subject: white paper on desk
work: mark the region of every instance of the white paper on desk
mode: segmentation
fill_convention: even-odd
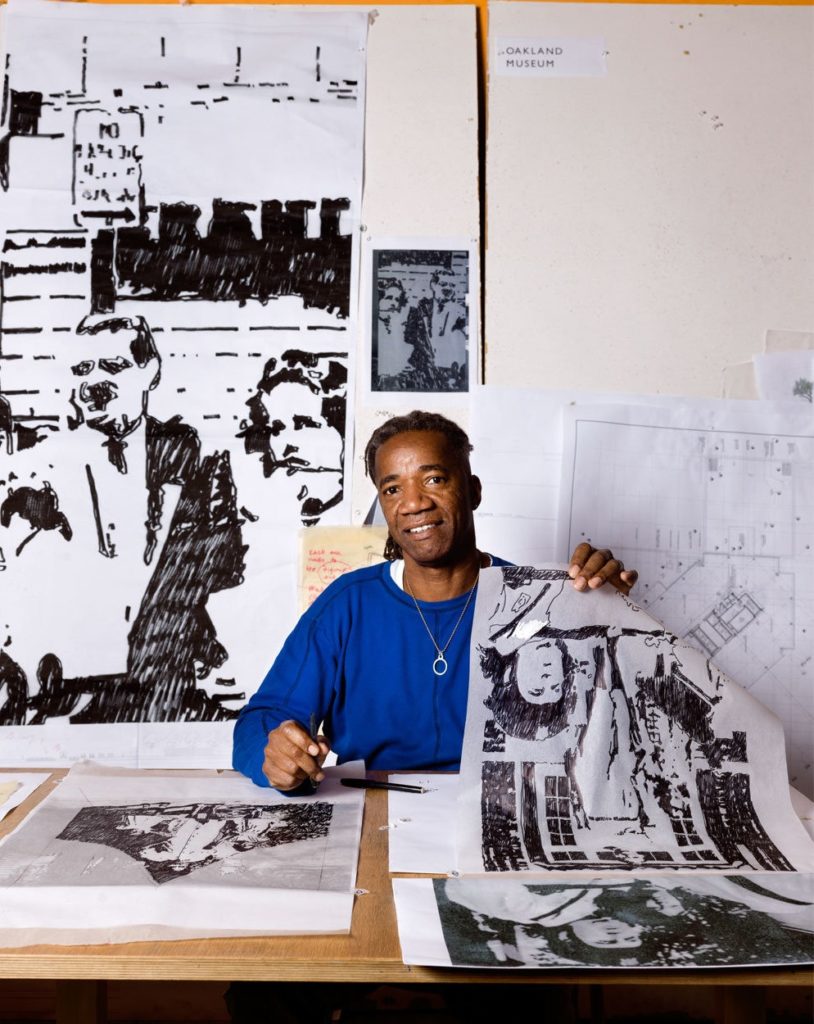
[[[513,567],[482,569],[474,613],[469,695],[461,766],[458,829],[458,869],[465,873],[505,871],[814,871],[814,845],[791,808],[781,724],[767,709],[617,590],[575,591],[563,566]]]
[[[806,350],[777,352],[753,356],[758,396],[762,399],[777,401],[791,400],[806,403],[814,420],[814,350]]]
[[[32,793],[50,778],[49,773],[23,773],[1,772],[0,777],[0,818],[4,817],[17,807]]]
[[[776,714],[784,724],[791,785],[814,797],[811,744],[814,733],[814,689],[810,680],[814,658],[814,498],[814,420],[808,403],[689,401],[683,406],[660,410],[621,406],[577,407],[566,412],[566,440],[560,512],[560,547],[564,552],[584,540],[594,541],[640,571],[633,599],[668,628],[710,657],[714,664]]]
[[[0,928],[4,943],[15,929],[28,937],[35,928],[41,941],[87,942],[89,934],[107,934],[105,941],[126,941],[137,928],[148,938],[153,927],[179,928],[179,937],[240,932],[273,934],[328,933],[349,931],[365,793],[340,786],[333,770],[313,796],[292,799],[259,787],[235,773],[147,773],[82,765],[72,770],[62,783],[0,847]],[[343,766],[342,773],[362,774],[361,764]]]
[[[389,868],[391,872],[445,874],[455,869],[455,823],[457,808],[458,774],[404,775],[389,775],[389,781],[411,785],[423,785],[428,791],[422,794],[388,791],[388,822]]]
[[[455,879],[393,879],[393,884],[403,961],[412,964],[484,968],[596,967],[649,968],[729,967],[814,963],[814,876],[807,874],[779,875],[775,873],[745,876],[703,875],[637,875],[635,879],[597,875],[546,877],[542,882],[503,877]]]

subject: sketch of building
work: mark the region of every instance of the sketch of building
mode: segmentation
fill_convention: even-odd
[[[695,626],[687,632],[686,637],[712,658],[731,640],[748,627],[762,610],[759,604],[747,593],[737,595],[730,593]]]
[[[226,722],[235,716],[293,621],[293,593],[268,590],[268,566],[292,561],[297,527],[339,520],[345,499],[347,387],[355,336],[354,287],[361,183],[365,28],[363,14],[175,9],[158,23],[138,11],[71,9],[36,1],[9,7],[0,150],[0,186],[11,202],[3,239],[0,324],[0,722],[24,729],[57,719],[72,724]],[[12,760],[34,756],[22,733],[3,746]],[[218,744],[201,739],[216,764],[228,760],[228,728]],[[278,613],[262,618],[263,644],[257,643],[260,616],[244,614],[271,601]],[[84,604],[84,615],[60,610]]]
[[[808,794],[814,785],[810,739],[814,725],[814,690],[810,684],[814,655],[814,585],[814,435],[809,414],[790,408],[781,416],[732,404],[725,407],[701,406],[690,424],[682,411],[619,407],[568,411],[561,520],[567,525],[561,548],[599,535],[626,564],[637,566],[641,580],[635,596],[640,605],[710,657],[718,667],[781,718],[785,731],[791,783]],[[603,480],[601,523],[595,496],[585,480]],[[633,481],[627,490],[609,485],[609,476]]]
[[[463,801],[459,833],[463,846],[461,871],[691,869],[703,868],[793,871],[796,856],[813,857],[807,843],[797,847],[777,825],[768,775],[782,765],[781,729],[694,649],[683,643],[620,594],[576,594],[562,569],[507,567],[482,573],[475,615],[469,703],[462,766]],[[797,826],[789,803],[786,820],[793,833]]]

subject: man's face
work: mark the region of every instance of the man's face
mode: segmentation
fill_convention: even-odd
[[[74,398],[81,409],[87,426],[112,437],[124,437],[132,430],[146,410],[148,393],[155,383],[159,368],[157,359],[150,359],[144,367],[139,367],[132,354],[130,345],[138,337],[135,330],[122,329],[116,332],[102,331],[94,335],[77,336],[75,348],[83,356],[71,366],[74,382]]]
[[[556,703],[562,696],[565,679],[562,653],[553,640],[545,639],[534,639],[523,644],[517,651],[516,672],[516,684],[522,696],[528,703],[535,704]]]
[[[342,472],[342,439],[337,431],[325,422],[322,415],[322,399],[306,386],[294,383],[284,383],[272,389],[269,394],[262,394],[261,400],[267,414],[271,433],[269,448],[272,470],[285,470],[288,475],[299,473]]]
[[[384,290],[379,302],[379,313],[388,315],[398,311],[401,303],[402,295],[401,289],[397,286],[391,285]]]
[[[392,539],[401,547],[405,558],[421,565],[450,565],[469,555],[475,547],[473,512],[480,502],[480,481],[470,473],[464,454],[456,451],[445,435],[431,431],[409,431],[392,437],[377,450],[374,475],[380,502]]]
[[[642,934],[644,930],[643,925],[626,922],[609,917],[589,917],[572,923],[571,927],[577,938],[588,945],[598,948],[636,948],[642,944]]]
[[[455,277],[450,271],[445,271],[437,274],[433,280],[431,286],[434,295],[437,301],[444,303],[451,301],[455,295]]]

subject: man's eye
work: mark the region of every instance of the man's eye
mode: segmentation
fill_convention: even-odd
[[[440,475],[436,475],[428,478],[428,483],[443,483],[446,478]]]
[[[383,495],[387,496],[391,496],[397,492],[397,488],[394,484],[383,489]]]
[[[132,363],[122,356],[118,356],[113,358],[104,358],[99,360],[99,368],[104,372],[112,376],[114,376],[123,371],[132,367]]]

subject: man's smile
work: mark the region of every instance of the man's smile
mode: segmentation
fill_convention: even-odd
[[[428,523],[413,527],[406,528],[404,532],[415,536],[424,534],[436,528],[441,524],[438,523]]]

